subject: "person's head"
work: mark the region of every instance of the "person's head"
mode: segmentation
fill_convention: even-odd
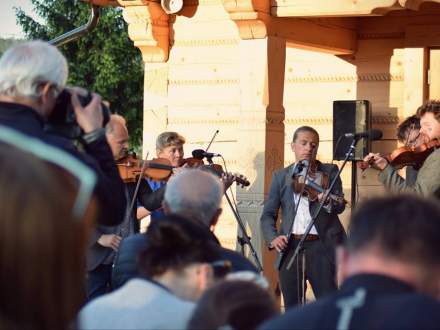
[[[128,149],[128,143],[129,137],[125,119],[121,116],[116,114],[112,114],[109,121],[106,126],[106,137],[113,154],[114,159],[117,160],[122,158],[127,155]]]
[[[208,329],[219,329],[223,327],[229,327],[235,330],[250,330],[255,329],[265,321],[279,314],[279,309],[273,297],[269,292],[253,282],[238,280],[226,280],[218,283],[204,293],[197,305],[192,317],[189,322],[187,329],[197,330]]]
[[[66,84],[68,73],[68,66],[65,58],[57,48],[42,41],[29,41],[11,47],[4,53],[0,60],[0,98],[4,101],[22,103],[32,107],[39,112],[40,116],[47,117],[52,111],[57,97]]]
[[[426,103],[420,107],[419,107],[417,111],[417,115],[420,119],[421,133],[429,137],[430,140],[436,139],[440,139],[440,101],[436,100],[431,100]]]
[[[13,327],[31,329],[67,329],[74,319],[84,299],[83,292],[85,266],[84,261],[87,233],[85,222],[73,216],[72,211],[73,199],[77,192],[71,181],[63,171],[35,157],[4,144],[0,144],[0,259],[0,290],[2,297],[0,301],[0,326],[5,319],[8,324],[5,328]]]
[[[410,284],[421,291],[433,294],[439,289],[440,263],[440,256],[438,248],[438,239],[440,235],[440,207],[432,200],[426,199],[413,195],[401,195],[370,199],[357,207],[350,222],[348,237],[344,248],[338,248],[338,258],[340,275],[343,281],[347,277],[361,273],[372,273],[381,274],[397,278]]]
[[[399,125],[397,129],[397,136],[398,140],[406,146],[416,147],[427,141],[425,135],[420,133],[420,119],[416,114],[407,118],[402,122]]]
[[[306,159],[313,161],[315,160],[319,144],[319,135],[317,131],[313,128],[308,126],[302,126],[295,130],[291,144],[291,148],[295,155],[295,162]]]
[[[140,253],[139,260],[139,264],[141,271],[146,277],[154,280],[164,285],[180,298],[194,301],[198,299],[205,290],[213,284],[214,278],[213,266],[210,264],[220,260],[219,246],[211,240],[209,230],[204,226],[199,223],[177,216],[165,216],[158,221],[151,224],[146,234],[147,246],[145,250]]]
[[[185,141],[184,137],[175,132],[163,132],[157,137],[156,142],[156,151],[157,157],[161,158],[165,158],[169,160],[173,166],[179,166],[183,158],[184,154],[183,149],[183,145]]]
[[[219,178],[209,172],[198,169],[185,169],[172,177],[169,181],[166,188],[164,198],[164,209],[166,213],[179,215],[184,217],[202,222],[206,226],[210,227],[215,225],[221,213],[221,202],[224,190],[223,186]]]

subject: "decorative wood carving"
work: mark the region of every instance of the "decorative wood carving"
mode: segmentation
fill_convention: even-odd
[[[299,76],[287,77],[286,80],[287,83],[324,83],[347,82],[368,82],[391,81],[403,81],[404,79],[403,74],[377,73],[364,73],[366,74],[352,75],[338,75],[316,76]]]
[[[239,44],[239,40],[235,39],[220,39],[204,40],[198,39],[200,40],[176,40],[173,45],[174,46],[185,47],[206,47],[225,46],[236,46]]]
[[[194,79],[190,80],[172,79],[174,80],[169,80],[169,85],[186,86],[194,86],[199,85],[203,86],[218,85],[236,85],[240,83],[239,79],[199,79],[201,80]]]
[[[271,10],[272,15],[280,17],[301,17],[324,16],[362,16],[376,14],[385,14],[391,10],[402,9],[397,0],[370,0],[364,1],[342,0],[275,0]]]
[[[362,40],[379,39],[401,39],[405,38],[405,32],[388,32],[382,31],[384,32],[366,33],[358,33],[358,40]]]
[[[146,0],[118,0],[119,4],[124,7],[123,15],[128,25],[128,34],[133,41],[135,46],[141,50],[144,62],[167,62],[169,55],[169,38],[170,34],[169,27],[169,16],[162,8],[160,3]]]

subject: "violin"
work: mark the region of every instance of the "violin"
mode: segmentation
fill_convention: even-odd
[[[125,183],[136,182],[143,170],[142,176],[150,178],[156,181],[163,181],[168,180],[173,173],[174,167],[168,159],[162,158],[157,158],[145,161],[138,159],[135,155],[131,154],[117,161],[117,166],[121,177]],[[225,173],[221,165],[217,164],[205,165],[202,160],[195,158],[187,158],[182,161],[180,166],[186,166],[192,168],[200,168],[205,169],[220,177]],[[232,180],[243,187],[251,185],[250,183],[243,175],[237,174],[229,175]]]
[[[148,177],[154,180],[159,181],[167,180],[173,172],[174,167],[172,166],[170,161],[164,158],[158,158],[146,161],[140,160],[135,155],[131,154],[117,161],[116,165],[117,165],[120,175],[124,182],[136,182],[140,175],[144,177]]]
[[[293,188],[294,192],[298,194],[302,193],[302,195],[308,198],[308,200],[313,202],[318,200],[318,195],[325,192],[329,185],[329,175],[326,173],[321,171],[317,171],[317,166],[315,162],[311,166],[307,178],[305,178],[304,173],[302,176],[301,174],[293,176],[292,181]],[[330,193],[328,197],[338,203],[348,203],[342,196],[340,196]]]
[[[440,141],[436,139],[427,142],[422,144],[416,147],[404,146],[396,149],[388,155],[384,156],[388,161],[394,168],[398,169],[402,168],[406,166],[412,166],[416,169],[419,169],[423,164],[426,159],[436,148],[440,147]],[[364,161],[358,163],[358,166],[363,170],[371,166],[375,159],[371,159],[369,163]]]

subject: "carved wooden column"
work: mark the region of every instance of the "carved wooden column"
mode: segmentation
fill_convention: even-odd
[[[285,55],[285,40],[274,37],[268,37],[263,39],[243,40],[240,43],[240,84],[242,96],[241,101],[239,144],[242,156],[240,167],[245,168],[245,173],[251,176],[252,186],[247,190],[240,190],[237,194],[240,212],[251,229],[252,240],[259,253],[260,260],[263,262],[264,272],[274,287],[277,282],[277,274],[274,269],[274,255],[266,249],[260,229],[260,217],[262,212],[264,201],[270,187],[272,172],[276,169],[282,168],[284,159],[284,113],[283,102]]]
[[[405,48],[404,53],[404,117],[406,117],[414,114],[419,106],[423,104],[426,96],[425,76],[426,72],[426,52],[424,48]]]
[[[155,156],[155,140],[158,134],[166,130],[167,125],[168,103],[168,65],[167,61],[169,56],[169,17],[164,11],[159,3],[145,0],[118,0],[119,4],[124,7],[123,14],[124,18],[128,24],[128,32],[135,45],[140,49],[145,64],[144,83],[144,103],[143,148],[144,152],[149,151],[151,157]]]
[[[239,210],[250,229],[252,241],[258,252],[260,260],[263,264],[264,272],[274,289],[278,281],[278,275],[274,268],[274,252],[269,252],[264,242],[260,228],[260,218],[270,185],[273,171],[283,167],[284,157],[284,112],[283,101],[286,48],[286,42],[284,38],[268,35],[268,27],[271,23],[269,1],[251,1],[247,0],[235,1],[224,0],[223,4],[231,19],[236,23],[241,40],[239,45],[240,55],[240,85],[241,95],[240,128],[238,143],[242,154],[240,167],[242,167],[253,183],[248,190],[242,190],[237,193]]]

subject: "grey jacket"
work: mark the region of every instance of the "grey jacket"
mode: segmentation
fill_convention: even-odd
[[[392,166],[387,166],[384,170],[379,173],[379,181],[383,183],[389,190],[396,192],[414,192],[423,196],[431,196],[439,192],[440,186],[440,149],[437,149],[426,159],[423,165],[418,172],[416,181],[412,184],[408,184],[397,172]]]
[[[262,215],[260,221],[262,232],[267,245],[269,246],[273,239],[280,235],[288,235],[288,232],[292,225],[295,205],[294,205],[292,181],[292,175],[294,168],[294,163],[286,168],[276,171],[273,173],[271,186],[268,197],[265,203]],[[329,259],[334,263],[334,247],[345,239],[346,234],[337,214],[342,213],[345,208],[345,204],[341,203],[334,203],[330,214],[322,208],[315,222],[315,226],[320,238],[320,242],[326,245]],[[338,171],[338,166],[331,164],[323,164],[318,161],[318,170],[329,174],[330,182],[336,175]],[[339,177],[331,193],[342,196],[342,183]],[[310,202],[310,214],[313,215],[319,206],[319,202]],[[278,211],[281,207],[281,223],[278,231],[276,228],[276,223]]]

